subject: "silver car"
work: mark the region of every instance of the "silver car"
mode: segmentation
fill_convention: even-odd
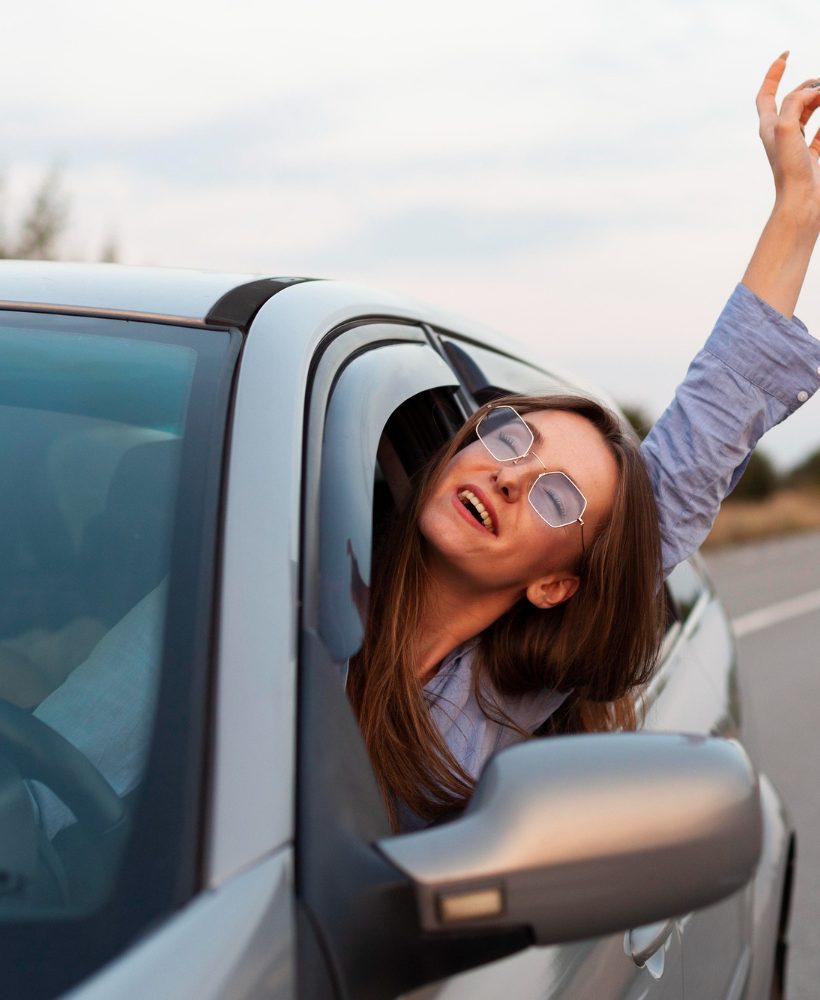
[[[413,474],[478,404],[502,391],[588,390],[497,335],[412,302],[330,281],[78,265],[0,263],[0,445],[5,471],[0,520],[0,949],[3,997],[167,998],[540,998],[754,1000],[780,995],[793,856],[793,833],[775,789],[753,769],[741,746],[734,648],[727,620],[697,559],[681,565],[667,581],[671,610],[662,663],[647,693],[645,732],[533,740],[492,759],[464,816],[414,834],[392,835],[341,679],[345,662],[361,642],[373,545]]]

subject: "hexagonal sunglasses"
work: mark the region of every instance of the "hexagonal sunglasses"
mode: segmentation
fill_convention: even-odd
[[[528,499],[538,516],[550,526],[556,528],[566,526],[577,522],[581,527],[583,549],[583,517],[587,504],[586,498],[577,486],[565,473],[558,471],[549,471],[539,456],[531,450],[535,439],[530,427],[513,407],[504,405],[490,408],[476,427],[477,437],[496,461],[515,464],[531,455],[538,459],[544,470],[538,476],[529,490]]]

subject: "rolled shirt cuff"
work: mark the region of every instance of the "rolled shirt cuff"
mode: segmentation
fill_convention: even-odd
[[[786,408],[785,417],[805,403],[820,387],[820,341],[811,335],[805,325],[795,316],[788,318],[763,300],[742,284],[737,284],[704,348],[742,377],[778,400]]]

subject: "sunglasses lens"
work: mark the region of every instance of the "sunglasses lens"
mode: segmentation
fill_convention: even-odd
[[[540,517],[553,527],[561,527],[578,521],[582,516],[586,506],[586,501],[582,493],[567,476],[559,472],[542,474],[532,486],[529,496],[530,502]]]
[[[490,409],[477,428],[477,435],[492,456],[499,461],[507,461],[521,457],[527,454],[533,442],[533,436],[527,425],[513,408],[505,406]]]

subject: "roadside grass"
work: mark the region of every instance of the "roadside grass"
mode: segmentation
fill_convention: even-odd
[[[704,547],[709,548],[811,530],[820,528],[820,490],[802,489],[783,489],[762,500],[730,500],[724,503],[711,532],[704,543]]]

